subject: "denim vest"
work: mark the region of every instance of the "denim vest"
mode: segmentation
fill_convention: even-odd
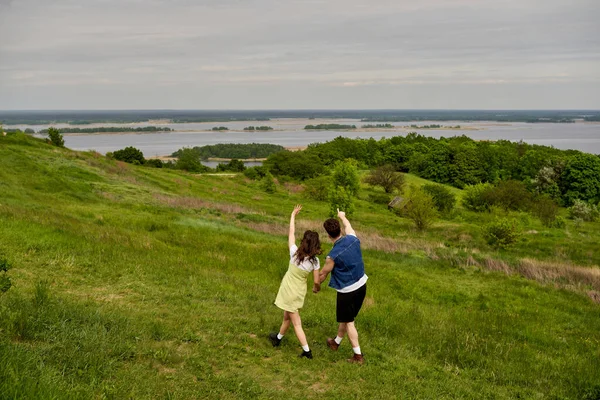
[[[351,235],[346,235],[335,242],[333,247],[327,256],[334,261],[334,267],[331,273],[331,278],[329,283],[329,287],[339,290],[358,282],[362,278],[365,273],[364,268],[364,264],[359,239]]]

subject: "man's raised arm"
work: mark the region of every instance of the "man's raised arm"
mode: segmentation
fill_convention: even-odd
[[[345,212],[341,211],[340,212],[338,208],[338,216],[342,222],[344,226],[344,230],[346,235],[351,235],[356,236],[356,234],[350,223],[346,217]]]

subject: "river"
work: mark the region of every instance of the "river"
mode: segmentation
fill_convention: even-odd
[[[268,143],[277,144],[287,147],[301,147],[312,143],[329,141],[338,136],[353,138],[372,138],[377,139],[407,134],[412,131],[435,138],[465,135],[476,140],[499,140],[522,141],[533,144],[552,146],[561,149],[573,149],[600,155],[600,123],[577,122],[573,123],[509,123],[449,121],[445,122],[433,121],[396,122],[393,129],[378,130],[334,131],[316,131],[303,129],[304,125],[324,123],[353,124],[359,127],[364,124],[358,120],[344,119],[338,120],[278,119],[264,122],[248,121],[240,121],[221,123],[197,123],[165,124],[149,123],[127,124],[95,124],[103,126],[121,126],[126,127],[151,126],[163,126],[177,130],[176,132],[128,134],[91,134],[65,135],[65,146],[77,150],[95,150],[103,154],[129,146],[133,146],[141,150],[148,157],[168,155],[181,148],[223,143]],[[420,126],[434,124],[449,126],[461,125],[461,129],[420,129],[408,128],[412,124]],[[267,125],[273,127],[274,131],[259,131],[247,132],[241,130],[248,125]],[[31,128],[37,131],[48,126],[17,125],[5,127]],[[207,131],[216,126],[226,126],[233,130],[217,132]],[[70,125],[59,124],[56,128]],[[93,126],[85,124],[85,129]]]

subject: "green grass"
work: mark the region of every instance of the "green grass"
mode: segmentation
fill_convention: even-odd
[[[241,176],[229,179],[136,167],[108,160],[94,153],[76,153],[19,136],[0,138],[0,256],[6,256],[14,266],[10,273],[14,286],[0,298],[0,398],[84,399],[95,398],[260,398],[569,399],[600,398],[600,309],[580,289],[558,288],[466,264],[467,256],[516,262],[522,257],[585,265],[598,264],[598,224],[570,225],[564,230],[543,228],[534,218],[523,222],[528,230],[537,230],[514,248],[499,252],[486,246],[481,237],[480,225],[494,216],[459,211],[424,234],[415,232],[408,221],[394,216],[383,207],[360,199],[353,222],[360,235],[382,238],[401,247],[378,250],[365,246],[365,262],[369,279],[367,300],[357,322],[366,364],[358,367],[345,362],[352,352],[346,339],[337,353],[329,352],[324,338],[335,334],[335,293],[329,288],[316,295],[309,292],[301,318],[316,359],[298,359],[299,346],[291,330],[278,350],[271,346],[265,335],[278,328],[282,313],[272,304],[287,264],[286,225],[293,203],[304,203],[298,225],[319,229],[328,204],[306,200],[301,194],[282,186],[271,196]],[[363,188],[359,198],[366,199],[372,189]]]

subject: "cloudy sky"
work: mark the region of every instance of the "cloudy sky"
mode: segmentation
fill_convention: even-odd
[[[0,0],[0,109],[246,109],[359,108],[530,109],[600,108],[600,0],[183,0]]]

